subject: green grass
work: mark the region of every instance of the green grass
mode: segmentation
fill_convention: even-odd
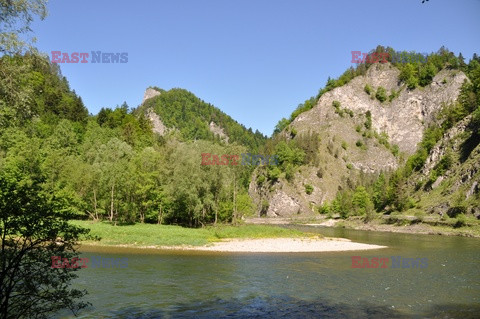
[[[121,245],[144,246],[173,246],[184,245],[199,246],[224,239],[229,238],[267,238],[290,237],[297,237],[308,236],[308,234],[292,229],[288,229],[276,226],[264,225],[247,225],[233,226],[229,225],[211,226],[203,228],[186,228],[179,226],[148,224],[140,224],[120,226],[114,226],[107,222],[96,222],[75,220],[69,223],[90,229],[90,235],[101,237],[101,241],[86,240],[81,243],[96,245]]]

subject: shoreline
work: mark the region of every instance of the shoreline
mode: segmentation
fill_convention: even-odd
[[[246,239],[232,238],[210,243],[206,245],[199,246],[185,245],[166,246],[121,244],[111,245],[92,242],[80,243],[80,251],[90,247],[97,247],[106,248],[110,247],[132,249],[151,249],[159,251],[185,251],[208,252],[239,253],[301,253],[324,252],[331,252],[354,251],[379,249],[388,248],[385,246],[353,242],[350,240],[342,238],[318,237],[293,237],[291,238],[264,238]]]
[[[431,235],[454,236],[480,238],[480,230],[477,226],[456,228],[445,226],[433,226],[427,223],[403,220],[407,224],[389,224],[385,223],[381,220],[376,220],[366,223],[362,220],[358,218],[340,219],[330,219],[319,217],[301,219],[285,218],[258,218],[251,218],[246,220],[246,224],[267,225],[291,225],[350,229],[355,230],[396,233]]]

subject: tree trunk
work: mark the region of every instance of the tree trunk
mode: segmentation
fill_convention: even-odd
[[[94,217],[95,221],[98,221],[99,217],[98,218],[97,204],[96,193],[96,189],[93,190],[94,200]]]
[[[157,222],[158,224],[162,224],[163,220],[163,217],[162,206],[160,206],[159,211],[158,218],[158,222]]]
[[[111,190],[111,204],[110,216],[109,218],[111,223],[113,221],[114,209],[114,185],[113,183]]]

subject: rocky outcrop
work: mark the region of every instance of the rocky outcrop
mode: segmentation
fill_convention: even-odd
[[[411,154],[416,150],[417,144],[421,141],[423,129],[431,120],[433,115],[445,104],[456,100],[461,86],[467,77],[462,71],[442,70],[437,74],[430,85],[422,89],[408,90],[398,82],[399,70],[388,63],[386,64],[378,64],[370,67],[365,76],[358,76],[349,83],[324,94],[319,100],[316,107],[299,115],[291,124],[299,132],[311,130],[316,131],[332,123],[327,119],[334,117],[333,101],[339,101],[342,108],[347,108],[353,111],[356,115],[371,111],[372,127],[379,132],[387,133],[392,143],[398,145],[401,151]],[[363,89],[367,83],[375,90],[382,85],[390,95],[391,90],[401,91],[398,97],[391,102],[381,102],[367,94]]]
[[[212,121],[211,121],[209,125],[209,127],[210,131],[221,138],[224,142],[228,143],[229,138],[228,137],[225,133],[222,127],[218,126],[217,124]]]
[[[456,100],[462,85],[467,78],[461,71],[451,70],[441,70],[427,87],[408,90],[404,84],[397,81],[400,71],[389,63],[370,66],[365,76],[358,76],[345,85],[325,93],[311,110],[301,113],[281,134],[288,138],[295,138],[304,134],[318,134],[320,142],[316,163],[300,167],[292,180],[287,181],[282,177],[274,183],[258,186],[256,182],[255,173],[250,186],[249,193],[258,207],[269,207],[263,213],[269,216],[289,216],[314,212],[316,207],[335,198],[337,192],[342,189],[352,187],[368,175],[375,175],[383,171],[394,171],[400,164],[400,156],[394,156],[396,147],[407,156],[413,154],[423,137],[423,131],[434,119],[442,107]],[[444,155],[443,146],[438,145],[427,161],[424,177]],[[394,91],[396,97],[381,103],[374,95],[379,86],[385,88],[388,96]],[[453,139],[465,131],[468,119],[447,132],[447,137]],[[313,188],[313,193],[307,194],[305,188],[306,183]],[[364,92],[367,84],[373,89],[371,95]],[[338,101],[341,105],[334,108],[333,101]],[[439,178],[437,187],[444,179]]]
[[[152,125],[152,131],[162,136],[166,134],[168,131],[168,129],[163,123],[157,114],[151,109],[149,109],[146,113],[147,118],[151,121]]]
[[[152,88],[147,88],[145,92],[144,91],[144,96],[142,101],[142,105],[147,99],[149,99],[161,94],[160,92]]]

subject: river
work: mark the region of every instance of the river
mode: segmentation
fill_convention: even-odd
[[[86,268],[78,272],[79,278],[74,281],[74,287],[90,291],[85,300],[91,302],[92,306],[82,311],[78,318],[258,318],[266,319],[289,318],[480,318],[480,239],[472,238],[375,232],[321,227],[293,226],[299,229],[328,236],[347,238],[357,242],[386,245],[386,249],[350,252],[268,254],[262,253],[226,253],[167,251],[121,248],[82,247],[82,257],[128,258],[128,266],[124,268]],[[386,268],[352,268],[352,256],[377,257],[428,258],[427,268],[391,268],[391,261]],[[60,315],[56,318],[75,318],[68,315]]]

